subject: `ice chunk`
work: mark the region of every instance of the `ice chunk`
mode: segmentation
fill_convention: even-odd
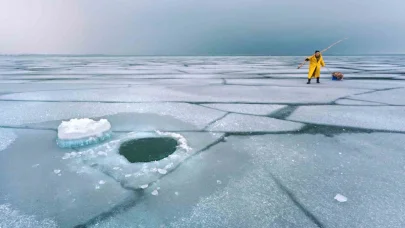
[[[14,142],[17,137],[13,131],[8,129],[0,129],[0,151],[2,151],[4,150]]]
[[[57,143],[60,147],[65,148],[71,148],[84,146],[97,143],[105,140],[111,137],[111,124],[106,119],[102,119],[98,121],[86,118],[81,119],[72,119],[68,121],[62,121],[58,128],[58,138]]]
[[[64,160],[71,158],[71,154],[69,153],[65,153],[65,155],[61,158]]]
[[[158,172],[161,174],[166,174],[167,172],[167,170],[163,169],[158,169]]]
[[[107,119],[103,119],[96,121],[86,118],[82,119],[72,119],[69,121],[62,121],[58,128],[58,138],[68,140],[76,139],[80,139],[97,136],[101,136],[105,132],[111,129],[111,126]]]
[[[347,200],[348,199],[344,196],[340,194],[338,194],[333,198],[339,202],[346,202]]]
[[[158,134],[162,136],[168,136],[176,139],[179,143],[178,147],[183,149],[187,151],[191,151],[192,149],[192,148],[188,146],[187,141],[182,135],[177,133],[165,132],[157,131],[157,135]]]
[[[145,185],[141,185],[140,187],[141,189],[145,189],[150,185],[146,184]]]
[[[57,169],[56,168],[53,172],[56,174],[60,174],[61,170]]]
[[[100,185],[104,185],[106,182],[104,180],[100,180],[99,183]]]
[[[222,184],[222,181],[218,180],[217,181],[216,180],[217,184]]]
[[[157,196],[158,194],[158,190],[155,190],[151,192],[152,195]]]

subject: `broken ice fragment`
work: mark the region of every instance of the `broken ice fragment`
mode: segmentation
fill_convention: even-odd
[[[217,184],[221,184],[223,183],[219,180],[217,180]]]
[[[117,167],[114,167],[113,170],[119,170],[121,168]]]
[[[177,192],[173,193],[177,196],[180,194]]]
[[[97,189],[100,189],[100,187],[101,186],[97,185],[96,184],[95,189],[99,190]]]
[[[35,168],[39,166],[39,164],[36,164],[31,167],[34,168]]]
[[[62,170],[56,169],[54,171],[55,174],[59,174],[61,171]]]
[[[166,174],[167,172],[167,170],[163,169],[158,169],[158,172],[161,174]]]
[[[157,168],[153,168],[149,171],[153,172],[157,172],[159,170]]]
[[[100,186],[101,185],[105,184],[105,181],[101,180],[99,182]]]
[[[144,184],[146,185],[141,185],[140,188],[145,189],[148,187],[148,184]]]
[[[68,121],[63,121],[58,127],[58,136],[57,143],[59,147],[66,148],[72,148],[85,146],[97,143],[105,140],[111,138],[111,126],[107,119],[102,119],[97,121],[87,118],[82,119],[72,119]]]
[[[338,194],[333,198],[339,202],[346,202],[347,200],[348,199],[344,196],[340,194]]]
[[[158,190],[154,190],[154,192],[153,190],[151,194],[155,196],[159,195],[158,194]]]
[[[166,164],[165,169],[170,169],[173,165],[173,163],[171,163],[167,165]]]
[[[126,174],[125,177],[127,178],[132,176],[132,174]]]
[[[103,152],[101,152],[101,151],[97,153],[99,156],[107,156],[107,153]]]

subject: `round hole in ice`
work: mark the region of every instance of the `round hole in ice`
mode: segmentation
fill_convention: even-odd
[[[146,162],[157,161],[167,157],[176,151],[179,142],[175,139],[170,137],[158,137],[156,138],[143,138],[133,139],[125,142],[120,145],[119,152],[122,155],[131,163],[142,162]]]

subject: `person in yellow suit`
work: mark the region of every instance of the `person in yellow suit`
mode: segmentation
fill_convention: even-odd
[[[322,56],[320,52],[321,51],[315,51],[315,54],[310,57],[306,58],[305,62],[306,61],[309,61],[309,65],[308,80],[307,84],[310,84],[311,82],[311,78],[316,77],[317,81],[317,83],[320,83],[319,78],[320,80],[321,67],[325,67],[325,64]]]

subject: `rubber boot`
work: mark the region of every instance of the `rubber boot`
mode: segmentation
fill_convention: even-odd
[[[317,83],[320,83],[320,78],[318,76],[317,81]]]
[[[308,84],[312,83],[311,82],[311,79],[308,79],[307,85]]]

